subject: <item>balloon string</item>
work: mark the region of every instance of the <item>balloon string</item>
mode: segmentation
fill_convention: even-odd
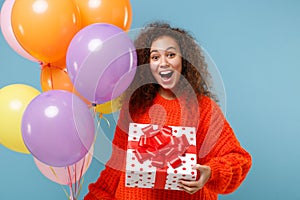
[[[76,200],[77,199],[81,191],[83,182],[84,182],[84,177],[82,177],[82,179],[80,181],[78,192],[76,196]]]
[[[72,179],[69,166],[68,165],[67,169],[69,177],[69,182],[70,180],[69,186],[70,190],[70,194],[73,200],[74,198],[74,193],[73,188]]]
[[[110,128],[110,124],[109,120],[105,117],[104,117],[102,113],[99,113],[99,116],[100,120],[103,119],[105,120],[109,128]]]
[[[50,165],[49,167],[50,169],[53,174],[57,179],[59,182],[60,180],[55,171]]]
[[[83,165],[81,167],[79,179],[79,183],[80,181],[80,180],[82,177],[83,176],[83,172],[85,165],[86,160],[84,156],[83,161]]]
[[[97,121],[96,133],[95,134],[94,140],[92,144],[93,147],[96,141],[97,136],[98,136],[101,123],[101,120],[102,118],[107,121],[108,125],[110,126],[109,122],[105,117],[101,116],[101,118],[99,115],[100,119],[99,119],[94,115],[94,119],[95,117]],[[94,114],[96,114],[95,108],[94,111],[95,113]]]
[[[69,166],[66,166],[66,167],[68,174],[69,181],[69,185],[72,184],[72,180],[69,168]]]
[[[73,188],[72,189],[72,184],[69,185],[70,192],[70,196],[68,197],[70,200],[77,200],[75,199],[74,199]]]
[[[101,117],[99,121],[96,115],[96,111],[94,106],[93,112],[94,111],[93,115],[94,114],[93,116],[95,117],[93,118],[97,120],[97,124],[95,136],[93,141],[92,145],[93,147],[96,141],[96,139],[99,133],[100,124],[101,122]]]
[[[77,169],[76,171],[77,162],[74,166],[75,170],[74,168],[75,182],[75,195],[77,192]]]
[[[77,199],[80,193],[82,188],[82,184],[84,183],[84,176],[83,171],[85,167],[87,169],[90,162],[91,162],[92,157],[89,153],[89,155],[86,160],[86,157],[84,157],[84,164],[83,164],[81,169],[80,176],[78,183],[78,189],[77,196],[76,195]]]
[[[60,180],[55,171],[50,165],[49,167],[50,169],[53,174],[57,179],[60,183],[59,179]],[[64,192],[67,197],[68,199],[69,197],[69,195],[65,188],[64,188],[62,184],[60,184],[60,185]]]
[[[94,114],[93,112],[93,117],[97,119],[98,123],[97,129],[98,129],[100,125],[101,119],[104,119],[106,122],[109,128],[110,128],[110,124],[109,120],[105,117],[104,117],[103,113],[100,112],[98,116],[99,116],[100,120],[98,120],[98,118],[96,116],[97,113],[96,108],[97,104],[93,103],[92,106],[93,106],[93,110]]]
[[[74,187],[76,187],[76,191],[75,195],[76,193],[76,198],[79,196],[81,188],[82,188],[82,184],[83,182],[81,181],[83,176],[83,171],[85,167],[85,163],[86,161],[84,156],[83,161],[83,163],[81,167],[79,178],[77,186]],[[76,172],[75,173],[76,175]]]

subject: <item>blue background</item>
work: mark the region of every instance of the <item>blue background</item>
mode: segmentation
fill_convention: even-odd
[[[249,174],[239,189],[232,194],[220,197],[220,199],[248,200],[259,199],[267,200],[284,199],[300,199],[300,183],[299,179],[300,159],[300,131],[299,127],[300,95],[300,0],[268,0],[264,1],[254,0],[238,0],[216,1],[192,0],[188,1],[154,0],[149,1],[131,0],[132,12],[132,28],[142,27],[146,22],[156,19],[162,19],[191,31],[198,41],[207,51],[217,65],[223,79],[226,91],[227,103],[226,115],[242,145],[250,152],[253,158],[253,165]],[[29,199],[38,200],[67,199],[60,185],[51,181],[42,175],[33,162],[32,156],[14,152],[0,145],[0,199],[6,200]],[[40,71],[38,64],[25,59],[12,50],[0,33],[0,88],[10,84],[18,83],[27,84],[41,90],[39,81]],[[103,164],[94,159],[86,174],[80,199],[87,193],[87,187],[90,182],[94,182],[103,168]],[[111,138],[113,134],[113,128],[107,128],[105,134]],[[0,0],[1,7],[4,1]],[[102,154],[109,155],[108,151]]]

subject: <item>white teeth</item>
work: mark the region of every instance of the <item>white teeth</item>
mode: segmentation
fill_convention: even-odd
[[[162,75],[166,75],[172,72],[173,71],[163,71],[159,73]]]
[[[163,80],[167,80],[171,78],[173,74],[173,71],[171,70],[167,70],[169,71],[165,71],[159,72],[159,74]]]

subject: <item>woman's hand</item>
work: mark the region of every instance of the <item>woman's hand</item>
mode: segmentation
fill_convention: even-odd
[[[193,165],[193,169],[196,169],[200,171],[200,176],[198,180],[197,181],[193,181],[181,180],[179,182],[179,186],[185,191],[190,194],[194,194],[195,193],[199,190],[203,188],[206,183],[209,179],[211,175],[211,169],[209,166],[197,164],[194,167]]]

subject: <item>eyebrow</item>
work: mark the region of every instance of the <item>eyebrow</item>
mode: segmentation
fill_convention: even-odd
[[[171,49],[177,50],[176,49],[176,48],[172,46],[170,47],[169,47],[164,51],[167,51]],[[153,52],[158,52],[158,50],[154,49],[155,50],[151,50],[150,53],[151,54]]]

